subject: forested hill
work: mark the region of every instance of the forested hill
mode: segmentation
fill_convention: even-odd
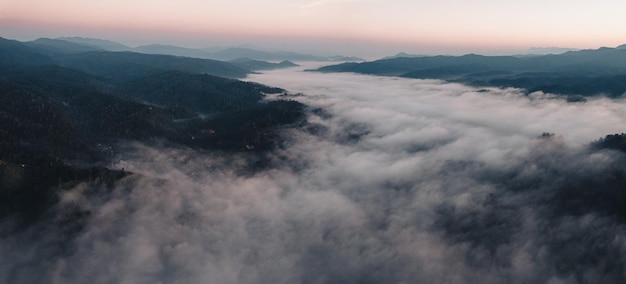
[[[26,222],[33,221],[58,199],[56,192],[79,182],[107,183],[132,173],[105,168],[121,144],[135,141],[156,145],[169,145],[229,153],[251,153],[262,156],[264,152],[279,145],[278,130],[304,120],[304,105],[288,100],[263,101],[265,94],[285,92],[279,88],[231,79],[247,75],[249,70],[227,62],[171,56],[85,50],[64,43],[41,41],[34,45],[0,38],[0,222],[9,215]]]
[[[485,56],[472,54],[461,56],[440,56],[402,57],[383,59],[370,62],[358,63],[346,63],[322,67],[314,71],[327,72],[352,72],[366,74],[426,79],[439,79],[479,86],[516,87],[525,89],[529,92],[541,91],[565,95],[576,95],[589,96],[601,94],[613,97],[620,96],[626,92],[626,48],[603,48],[592,50],[572,51],[557,55],[528,56],[524,57],[510,56]]]

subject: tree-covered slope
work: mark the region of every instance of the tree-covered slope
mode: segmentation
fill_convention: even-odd
[[[119,95],[155,104],[173,107],[180,107],[203,113],[208,113],[237,110],[250,107],[258,103],[263,97],[264,93],[278,93],[284,90],[270,87],[250,82],[245,82],[203,74],[193,74],[177,71],[168,71],[147,76],[119,85],[116,91]]]
[[[264,101],[264,94],[285,92],[281,89],[207,74],[220,74],[231,77],[244,76],[249,70],[225,62],[168,56],[139,54],[124,52],[59,52],[68,45],[52,41],[40,41],[37,47],[15,41],[0,40],[0,50],[5,51],[0,56],[0,165],[0,222],[11,216],[21,224],[34,221],[58,200],[58,191],[81,182],[103,185],[132,173],[107,169],[119,145],[134,141],[151,144],[165,143],[205,150],[263,153],[279,144],[277,133],[281,128],[301,121],[304,117],[303,105],[293,101]]]
[[[241,67],[225,62],[206,59],[201,59],[186,57],[179,57],[167,55],[155,55],[127,52],[87,52],[59,57],[56,61],[59,65],[70,68],[81,70],[90,74],[110,78],[121,81],[129,81],[143,76],[150,75],[165,71],[174,70],[182,71],[192,73],[200,73],[232,78],[241,78],[246,76],[250,71]]]

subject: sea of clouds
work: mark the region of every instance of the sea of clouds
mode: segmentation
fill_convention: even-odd
[[[528,95],[517,89],[477,88],[431,80],[419,80],[349,74],[327,74],[304,72],[302,67],[251,75],[248,80],[288,89],[291,98],[309,105],[308,124],[283,130],[284,146],[261,157],[268,166],[261,170],[243,170],[255,158],[245,154],[201,153],[185,148],[127,144],[111,166],[135,172],[109,188],[82,184],[63,193],[60,202],[40,223],[18,234],[6,234],[0,229],[0,283],[450,283],[622,283],[626,278],[626,214],[621,201],[625,201],[626,157],[622,152],[592,148],[590,143],[608,134],[624,132],[626,101],[619,99],[593,98],[584,103],[569,103],[551,94],[535,93]]]

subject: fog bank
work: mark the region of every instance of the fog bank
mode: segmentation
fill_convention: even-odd
[[[309,124],[283,131],[286,146],[262,157],[270,162],[266,169],[250,173],[242,171],[251,160],[246,154],[201,153],[185,148],[158,148],[134,143],[116,158],[112,166],[136,172],[108,189],[84,184],[63,193],[61,203],[37,225],[16,235],[0,232],[0,280],[9,283],[53,282],[136,283],[574,283],[620,283],[626,279],[625,199],[626,158],[622,152],[589,148],[589,143],[611,133],[621,133],[626,122],[625,101],[599,98],[582,103],[568,103],[549,94],[534,93],[527,97],[517,89],[477,88],[431,80],[417,80],[347,74],[326,74],[301,72],[302,67],[252,75],[249,80],[287,89],[294,99],[310,105]]]

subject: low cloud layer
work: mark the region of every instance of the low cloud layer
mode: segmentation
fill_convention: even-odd
[[[287,147],[268,154],[270,168],[252,173],[241,173],[252,157],[197,152],[181,148],[159,149],[138,144],[129,145],[112,166],[136,172],[108,189],[83,184],[64,193],[60,203],[42,223],[16,235],[0,231],[0,280],[9,283],[55,282],[138,283],[603,283],[620,283],[626,278],[626,240],[623,184],[626,180],[626,158],[621,152],[589,149],[588,143],[610,133],[622,133],[626,120],[623,100],[596,99],[572,104],[543,93],[527,97],[516,89],[478,89],[439,82],[343,74],[323,74],[282,70],[252,76],[250,80],[286,88],[311,107],[308,126],[283,132]]]

